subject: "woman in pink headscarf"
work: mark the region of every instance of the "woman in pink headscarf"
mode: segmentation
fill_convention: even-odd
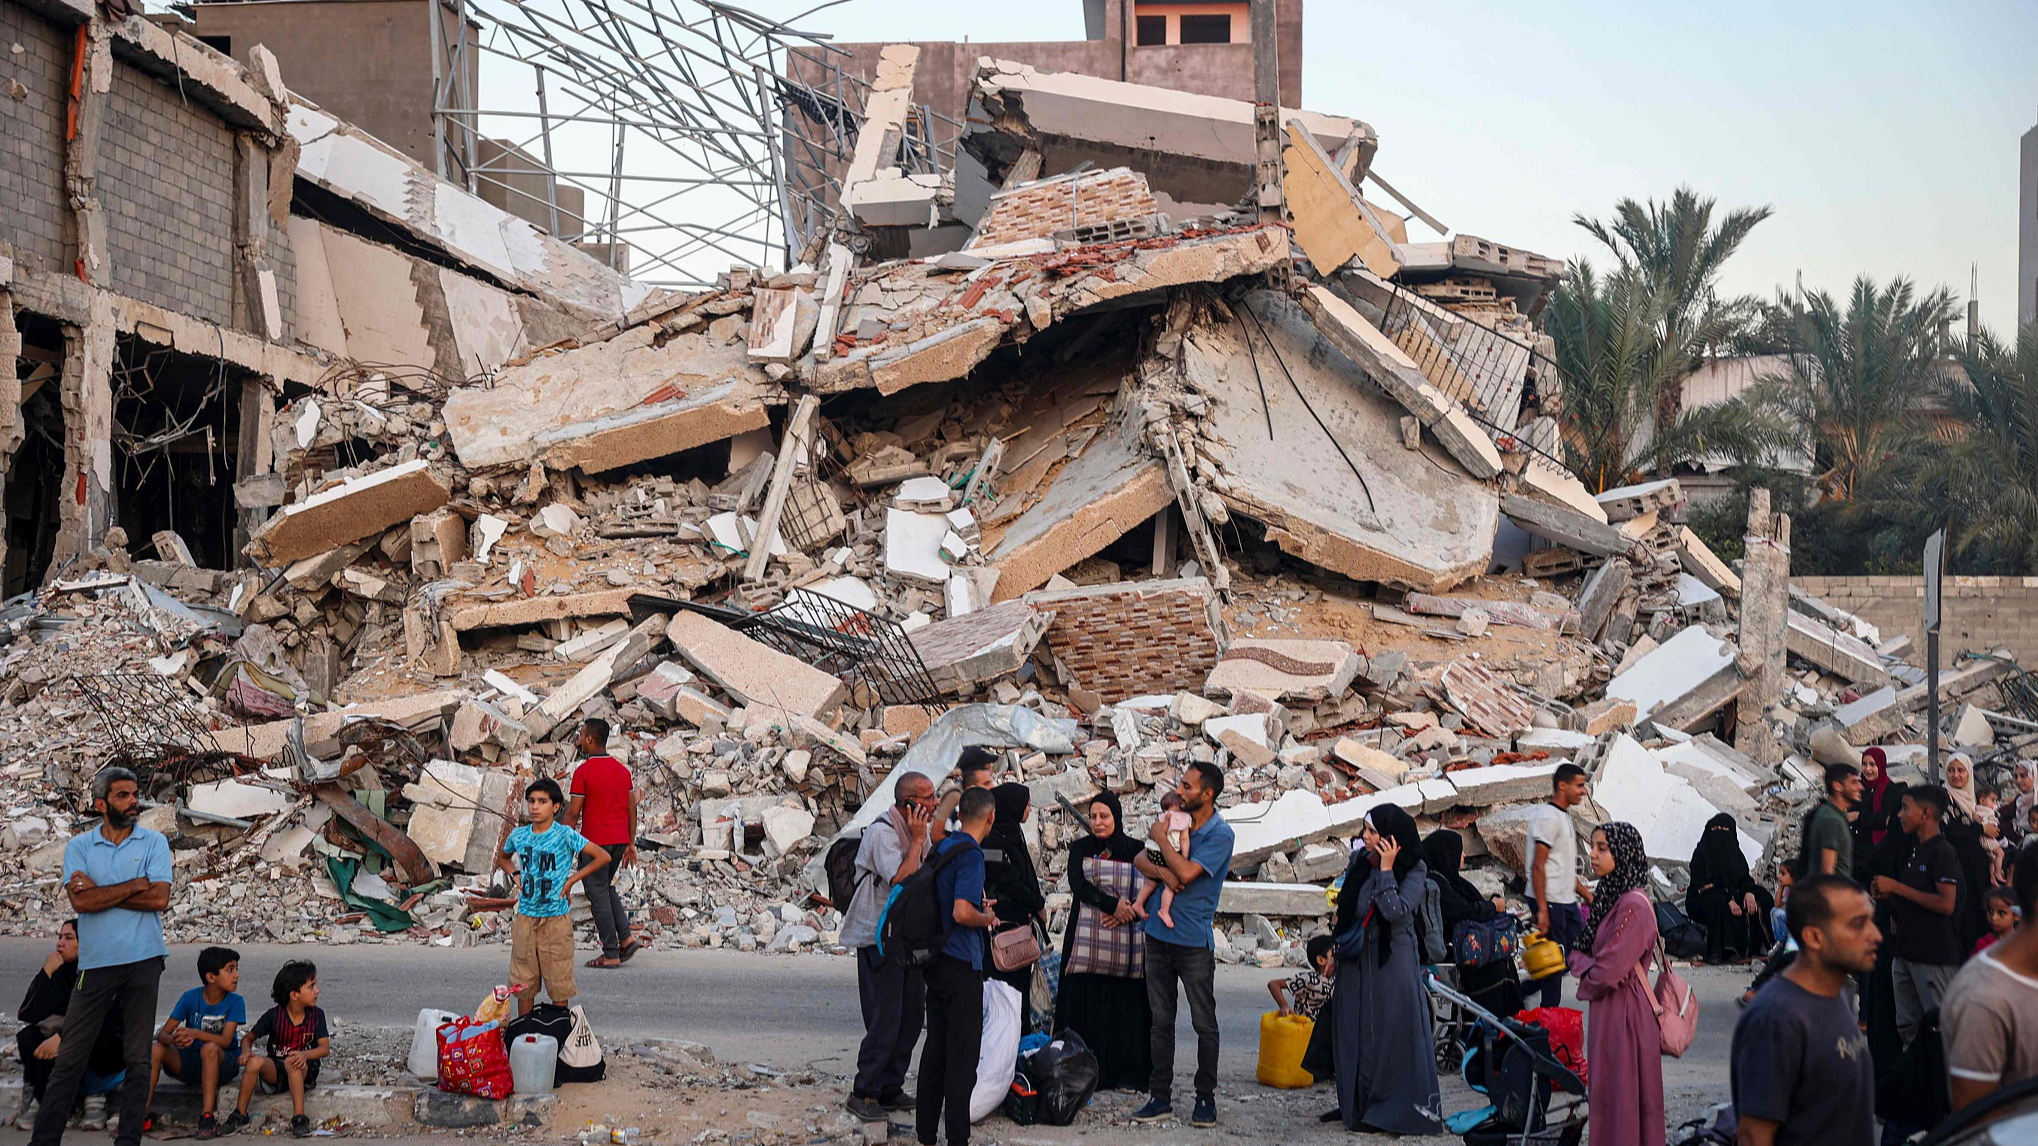
[[[1886,752],[1881,747],[1870,747],[1863,751],[1860,769],[1865,791],[1863,802],[1856,812],[1853,827],[1855,842],[1853,851],[1856,873],[1869,872],[1873,851],[1886,840],[1891,832],[1901,830],[1897,822],[1897,813],[1906,787],[1889,779]]]

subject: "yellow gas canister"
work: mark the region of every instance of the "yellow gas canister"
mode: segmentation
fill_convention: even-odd
[[[1531,980],[1538,980],[1563,971],[1566,964],[1564,953],[1559,944],[1534,930],[1529,930],[1523,937],[1523,964]]]
[[[1274,1088],[1299,1089],[1313,1086],[1314,1078],[1301,1064],[1313,1031],[1313,1021],[1299,1014],[1281,1015],[1277,1012],[1263,1012],[1260,1027],[1260,1046],[1256,1077],[1261,1084]]]

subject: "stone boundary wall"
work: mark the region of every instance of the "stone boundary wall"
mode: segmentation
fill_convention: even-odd
[[[1996,576],[1948,576],[1943,581],[1944,609],[1941,630],[1942,666],[1951,665],[1957,653],[2006,647],[2027,667],[2038,668],[2038,577]],[[1911,636],[1916,650],[1907,658],[1921,665],[1924,649],[1922,629],[1923,582],[1920,576],[1793,576],[1792,586],[1866,619],[1880,629],[1885,641],[1903,633]]]

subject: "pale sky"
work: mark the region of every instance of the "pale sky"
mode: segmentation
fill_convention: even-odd
[[[2006,333],[2015,314],[2018,137],[2038,123],[2038,3],[1980,0],[1917,4],[1791,0],[1785,3],[1527,2],[1309,0],[1305,10],[1304,103],[1309,109],[1363,118],[1381,135],[1378,172],[1454,229],[1559,258],[1594,254],[1595,246],[1570,221],[1572,214],[1605,215],[1619,197],[1666,197],[1682,182],[1727,206],[1768,204],[1776,208],[1729,264],[1725,288],[1767,295],[1802,272],[1805,287],[1843,294],[1857,273],[1951,287],[1966,301],[1970,264],[1978,264],[1982,322]],[[1081,0],[994,4],[891,0],[849,0],[799,22],[847,41],[892,39],[1006,41],[1082,38]],[[810,5],[764,1],[754,8],[784,18]]]

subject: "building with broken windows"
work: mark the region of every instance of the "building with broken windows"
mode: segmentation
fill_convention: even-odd
[[[1244,918],[1315,918],[1364,811],[1386,801],[1464,833],[1497,891],[1522,846],[1520,813],[1565,758],[1595,769],[1600,817],[1632,819],[1672,871],[1716,808],[1740,814],[1751,860],[1769,853],[1810,791],[1807,759],[1916,736],[1926,685],[1871,625],[1789,589],[1787,523],[1758,499],[1739,564],[1720,560],[1685,524],[1675,478],[1591,495],[1558,462],[1561,383],[1535,321],[1563,269],[1555,260],[1444,226],[1380,174],[1394,151],[1366,121],[1242,98],[1288,90],[1283,36],[1204,44],[1188,17],[1248,6],[1101,3],[1104,54],[1212,52],[1256,60],[1249,93],[1162,82],[905,44],[840,50],[824,87],[808,55],[747,69],[747,113],[781,130],[751,155],[771,185],[768,265],[733,264],[699,289],[665,290],[625,276],[529,211],[517,211],[297,93],[271,51],[236,38],[226,55],[178,28],[68,0],[0,0],[4,324],[7,600],[0,613],[0,786],[10,793],[0,869],[31,928],[59,909],[52,865],[87,776],[110,759],[133,765],[191,873],[269,872],[243,910],[280,940],[387,935],[470,943],[500,930],[479,891],[525,777],[570,769],[578,720],[601,714],[641,779],[643,864],[629,882],[661,945],[830,946],[840,914],[813,875],[829,837],[867,822],[903,770],[942,775],[961,743],[989,744],[1035,793],[1044,845],[1079,829],[1053,800],[1118,790],[1137,817],[1189,759],[1222,766],[1240,849],[1222,957],[1284,960]],[[1992,704],[2015,666],[1987,660],[1948,676],[1943,691]],[[966,109],[948,145],[928,134],[936,102]]]

